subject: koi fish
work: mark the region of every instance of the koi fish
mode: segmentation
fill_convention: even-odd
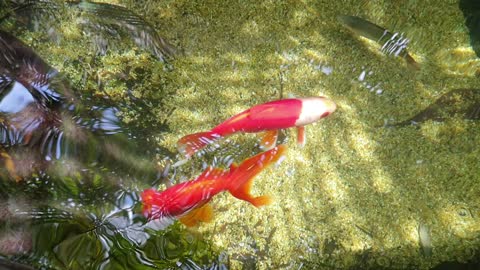
[[[172,186],[161,192],[151,189],[145,190],[141,195],[143,207],[143,213],[148,219],[173,218],[177,218],[183,223],[188,226],[194,226],[200,221],[206,222],[211,220],[213,216],[211,206],[207,203],[217,194],[224,191],[228,191],[236,198],[249,202],[254,206],[258,207],[271,203],[271,198],[267,195],[253,197],[250,193],[250,189],[254,177],[270,164],[280,161],[286,149],[286,145],[280,145],[270,150],[259,154],[245,160],[239,165],[232,164],[229,170],[224,170],[217,168],[208,168],[199,176],[195,180],[188,181]]]
[[[406,48],[408,44],[409,40],[403,37],[403,34],[393,33],[373,23],[359,17],[343,15],[336,17],[341,24],[353,32],[359,35],[376,42],[382,46],[380,50],[388,55],[394,54],[396,56],[404,57],[409,67],[417,71],[420,67],[413,57],[407,52]]]
[[[454,89],[444,94],[433,103],[409,119],[398,123],[384,125],[387,127],[401,127],[411,125],[416,125],[430,120],[438,122],[442,122],[448,119],[455,117],[462,118],[468,120],[480,120],[480,89]]]
[[[325,97],[309,97],[307,98],[295,98],[278,100],[258,105],[242,112],[228,119],[211,130],[206,132],[195,133],[182,137],[177,143],[177,148],[181,154],[188,158],[211,143],[220,138],[228,136],[238,132],[254,133],[257,132],[267,131],[261,143],[264,149],[269,149],[275,145],[278,135],[278,130],[293,127],[297,127],[298,131],[298,143],[303,146],[306,140],[304,126],[310,124],[328,116],[336,110],[336,103]]]

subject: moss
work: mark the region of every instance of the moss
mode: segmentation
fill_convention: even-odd
[[[400,5],[395,1],[171,1],[119,1],[147,18],[166,39],[182,49],[183,53],[173,62],[174,70],[169,72],[150,55],[130,43],[101,57],[93,56],[87,39],[76,30],[63,26],[64,34],[69,40],[48,48],[41,48],[42,55],[68,76],[86,94],[110,98],[114,102],[134,104],[121,112],[124,121],[147,127],[153,122],[143,122],[145,117],[161,122],[166,119],[166,112],[176,108],[167,118],[171,130],[154,142],[174,151],[176,141],[182,135],[208,129],[230,116],[253,105],[288,95],[301,96],[325,95],[337,102],[339,108],[331,117],[307,128],[307,144],[305,148],[296,147],[293,132],[287,131],[289,150],[287,158],[279,167],[268,169],[255,179],[254,188],[256,194],[270,193],[277,199],[273,205],[257,209],[228,195],[220,195],[213,200],[217,215],[214,221],[198,228],[215,244],[214,248],[230,254],[233,269],[253,264],[262,269],[288,267],[337,268],[374,267],[427,269],[443,261],[471,258],[479,243],[479,178],[478,123],[454,118],[442,123],[426,122],[421,127],[381,128],[385,121],[403,121],[423,109],[444,93],[455,88],[478,88],[478,62],[468,44],[468,34],[463,29],[463,18],[455,3],[432,1],[411,1]],[[358,15],[393,31],[403,32],[411,40],[409,51],[420,64],[421,70],[417,72],[408,69],[403,59],[388,57],[378,52],[378,48],[343,28],[336,20],[338,14]],[[431,230],[432,256],[426,257],[422,254],[417,227],[421,224]],[[224,143],[219,151],[234,153],[237,146],[254,142],[254,135],[231,137],[232,144]],[[136,107],[128,92],[151,108],[148,116]],[[180,168],[183,178],[191,178],[200,169]],[[193,163],[195,167],[212,157],[215,153]],[[322,66],[333,69],[331,76],[322,72]],[[358,79],[363,70],[367,74],[364,81]],[[369,90],[377,84],[381,94]],[[244,153],[234,156],[239,162]]]

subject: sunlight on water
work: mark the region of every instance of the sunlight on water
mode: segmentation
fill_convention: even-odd
[[[478,77],[478,71],[480,68],[480,59],[476,56],[475,51],[473,51],[471,47],[457,47],[457,48],[440,51],[437,55],[439,61],[446,72],[451,75],[460,76]]]
[[[332,199],[333,197],[337,204],[338,203],[342,203],[340,202],[346,199],[346,195],[345,188],[342,184],[337,182],[338,181],[332,180],[327,179],[323,181],[324,189],[330,196]]]

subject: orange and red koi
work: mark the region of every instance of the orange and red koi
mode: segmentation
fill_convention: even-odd
[[[228,191],[236,198],[249,202],[257,207],[271,203],[271,198],[267,195],[255,197],[250,194],[250,189],[254,177],[270,164],[280,162],[286,150],[286,145],[280,145],[270,150],[259,154],[245,160],[239,165],[231,165],[230,170],[224,170],[216,168],[208,168],[199,176],[196,179],[175,185],[161,192],[151,189],[145,190],[141,195],[143,207],[143,213],[148,219],[173,218],[177,218],[183,223],[188,226],[194,226],[200,221],[209,221],[212,217],[212,210],[208,202],[217,194],[224,191]]]
[[[258,105],[242,112],[228,119],[210,131],[191,134],[183,137],[177,142],[177,147],[180,153],[188,158],[214,141],[220,138],[228,136],[238,132],[254,133],[257,132],[268,131],[262,142],[264,148],[269,149],[275,145],[279,129],[297,127],[298,131],[298,142],[301,146],[305,144],[305,133],[304,126],[310,124],[328,116],[336,110],[336,104],[331,100],[325,97],[310,97],[306,98],[295,98],[278,100]]]

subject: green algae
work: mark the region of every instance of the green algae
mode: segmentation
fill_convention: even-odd
[[[177,82],[182,82],[174,99],[177,109],[171,116],[173,136],[167,135],[166,142],[174,145],[178,135],[208,129],[226,118],[254,104],[277,98],[281,87],[285,93],[300,96],[324,94],[337,102],[340,107],[335,114],[316,125],[307,128],[307,146],[302,149],[296,148],[291,139],[287,160],[277,168],[268,170],[255,180],[255,192],[272,194],[278,200],[273,205],[260,209],[255,209],[228,196],[217,197],[213,202],[219,213],[215,221],[200,228],[203,233],[209,234],[220,250],[227,250],[232,257],[232,269],[253,264],[258,268],[298,267],[351,268],[355,267],[428,268],[443,261],[469,259],[478,242],[478,221],[476,217],[462,217],[457,214],[459,204],[478,212],[478,153],[475,146],[478,141],[478,123],[453,119],[444,123],[427,122],[419,131],[413,128],[391,129],[377,128],[387,119],[406,119],[449,90],[464,87],[479,87],[473,69],[478,68],[473,52],[463,53],[461,59],[443,56],[468,47],[468,35],[457,30],[463,26],[460,12],[433,18],[422,13],[441,14],[445,8],[453,13],[451,5],[437,6],[432,3],[413,3],[408,7],[391,4],[383,7],[378,3],[344,5],[318,2],[253,3],[176,3],[177,8],[185,13],[180,32],[189,39],[181,40],[186,56],[175,63]],[[395,31],[401,31],[412,40],[408,50],[421,61],[422,70],[412,73],[401,60],[385,57],[373,46],[341,29],[334,18],[339,14],[360,14]],[[418,231],[420,223],[430,228],[433,249],[431,258],[422,255]],[[357,79],[362,69],[374,72],[366,77],[372,85],[382,83],[383,94],[373,94]],[[329,77],[315,69],[313,64],[332,66],[334,72]],[[463,60],[472,64],[466,73],[460,65]],[[408,9],[416,23],[401,16]],[[278,80],[281,73],[285,80]]]
[[[257,209],[228,195],[220,195],[213,200],[215,220],[196,229],[214,244],[213,249],[229,253],[232,270],[252,266],[259,269],[297,268],[408,268],[427,269],[444,261],[468,261],[478,252],[480,225],[478,123],[454,118],[441,123],[427,121],[419,127],[381,128],[384,123],[407,119],[453,88],[480,88],[477,77],[480,65],[470,45],[461,12],[456,1],[411,1],[402,4],[390,1],[102,1],[122,4],[142,15],[168,40],[184,52],[173,61],[174,70],[169,71],[151,55],[129,44],[111,51],[102,57],[93,55],[89,41],[76,27],[66,23],[61,28],[65,38],[60,44],[47,47],[33,42],[47,60],[64,73],[86,94],[110,98],[113,102],[136,104],[127,94],[127,90],[150,107],[149,116],[131,106],[120,111],[123,121],[147,128],[151,123],[168,121],[169,132],[159,132],[153,143],[174,152],[176,140],[183,135],[211,128],[228,117],[253,105],[288,95],[301,96],[325,95],[337,102],[339,108],[333,115],[317,124],[307,127],[307,145],[303,148],[296,147],[294,138],[288,141],[289,149],[286,160],[278,167],[268,169],[255,179],[253,188],[255,194],[270,194],[277,200],[271,205]],[[403,32],[410,40],[409,51],[421,66],[420,72],[409,70],[403,60],[384,56],[375,45],[353,35],[338,24],[336,17],[343,14],[361,16],[392,31]],[[428,227],[432,248],[430,257],[423,256],[418,227]],[[380,85],[382,94],[369,91],[367,85]],[[237,136],[230,139],[239,145],[250,139]],[[319,66],[332,67],[331,76],[320,71]],[[367,74],[364,82],[357,79],[364,69]],[[286,131],[287,137],[295,137],[294,131]],[[182,169],[187,178],[190,168]]]

